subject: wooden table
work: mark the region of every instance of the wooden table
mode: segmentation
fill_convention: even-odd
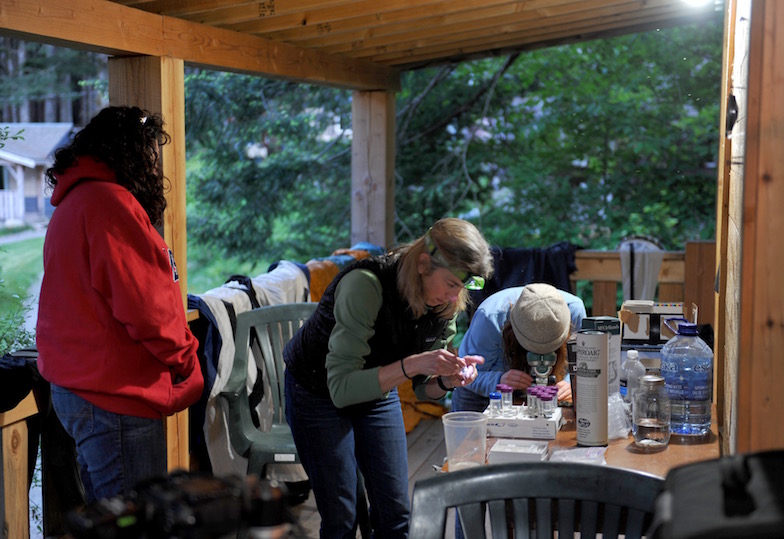
[[[666,450],[655,452],[642,452],[634,446],[632,436],[622,439],[611,440],[607,447],[605,454],[605,459],[608,466],[630,469],[658,476],[664,478],[671,468],[694,462],[719,458],[720,452],[717,431],[715,404],[712,411],[712,424],[710,436],[702,443],[684,443],[673,436]],[[573,408],[562,408],[564,423],[556,435],[556,439],[549,442],[549,449],[550,453],[557,448],[573,448],[577,447],[574,413]],[[489,437],[487,441],[487,452],[498,438]],[[441,471],[448,471],[448,466],[444,464]]]
[[[657,452],[642,452],[634,446],[632,436],[622,439],[611,440],[604,455],[607,465],[617,467],[631,469],[662,477],[665,477],[671,468],[694,462],[718,458],[720,454],[717,432],[716,413],[714,405],[711,433],[704,443],[694,444],[686,444],[673,437],[665,450]],[[565,423],[558,432],[556,439],[550,442],[549,446],[551,451],[557,447],[562,448],[577,447],[573,408],[563,408]]]

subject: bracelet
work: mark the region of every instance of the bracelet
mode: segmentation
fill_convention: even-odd
[[[437,376],[437,383],[440,388],[445,392],[449,392],[455,389],[454,387],[450,388],[444,385],[443,381],[441,376]]]
[[[414,379],[413,378],[409,376],[406,372],[404,365],[404,359],[406,358],[401,358],[400,361],[401,369],[403,374],[406,379],[410,380]]]

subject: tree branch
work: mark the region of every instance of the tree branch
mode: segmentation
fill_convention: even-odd
[[[421,138],[428,136],[434,132],[442,130],[447,125],[455,119],[470,111],[475,105],[490,89],[494,87],[497,81],[513,64],[519,56],[519,53],[508,56],[504,63],[496,72],[492,78],[485,84],[472,96],[470,100],[464,103],[445,116],[440,121],[421,131],[409,139],[401,142],[401,144],[409,144]]]

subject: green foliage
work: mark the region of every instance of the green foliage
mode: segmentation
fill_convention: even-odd
[[[33,345],[35,341],[34,336],[32,333],[24,329],[25,314],[29,308],[23,307],[3,314],[0,318],[0,356],[5,354],[11,352]]]
[[[35,238],[5,245],[1,247],[3,265],[0,269],[0,334],[0,355],[34,344],[34,335],[25,329],[25,317],[30,308],[27,292],[42,272],[42,252],[43,238]]]
[[[715,196],[721,68],[721,23],[670,29],[529,52],[512,59],[495,59],[445,68],[406,73],[398,105],[405,131],[398,130],[398,161],[399,187],[406,195],[396,199],[400,229],[418,231],[443,214],[473,217],[492,241],[503,246],[542,246],[565,240],[592,248],[614,248],[620,239],[631,233],[658,236],[669,249],[680,249],[687,240],[713,237],[715,224]],[[408,113],[415,105],[417,114]]]
[[[350,102],[346,92],[248,76],[195,70],[186,76],[186,127],[189,159],[198,162],[198,166],[189,170],[188,191],[189,238],[226,257],[233,256],[245,261],[292,259],[303,259],[324,246],[346,245],[350,230],[350,141],[340,129],[341,118],[349,116]],[[338,125],[332,137],[326,137],[324,133]]]
[[[0,310],[3,314],[0,318],[0,356],[12,351],[31,345],[34,341],[34,336],[24,328],[25,315],[29,310],[29,306],[25,304],[25,295],[19,293],[18,286],[29,286],[30,282],[27,278],[17,279],[16,264],[5,264],[11,268],[5,272],[0,265],[0,277],[4,277],[4,273],[9,273],[13,281],[9,291],[6,287],[5,278],[0,278]],[[4,146],[5,141],[10,139],[14,140],[22,139],[23,130],[12,135],[8,126],[0,127],[0,149]],[[14,253],[9,252],[8,256],[3,256],[3,261],[15,261],[10,255]],[[26,227],[17,227],[6,232],[19,231]],[[0,248],[0,252],[8,252],[8,248]],[[35,266],[35,256],[31,264]],[[30,257],[23,260],[29,261]],[[12,252],[18,249],[11,249]]]
[[[521,55],[405,72],[397,98],[396,139],[395,230],[397,242],[412,240],[441,216],[458,216],[474,220],[492,243],[499,245],[536,247],[566,241],[590,248],[615,248],[622,238],[635,233],[656,236],[668,249],[682,249],[686,240],[714,237],[721,66],[722,23],[720,16],[711,24],[669,29],[528,52]],[[186,127],[188,144],[189,240],[206,246],[210,257],[260,265],[283,258],[303,261],[327,253],[350,242],[350,131],[340,131],[350,114],[350,93],[338,90],[208,71],[191,71],[186,78]],[[323,137],[327,127],[340,125],[333,137]]]
[[[23,61],[18,65],[19,52],[17,48],[20,42],[11,38],[0,38],[0,55],[7,69],[0,76],[0,95],[4,104],[14,106],[23,105],[29,100],[42,99],[53,94],[69,97],[75,99],[80,96],[80,81],[98,78],[100,71],[105,68],[105,56],[89,52],[32,42],[23,43]]]
[[[28,308],[24,306],[23,300],[17,293],[5,294],[3,288],[6,282],[0,278],[0,304],[3,313],[0,317],[0,356],[17,349],[32,344],[33,336],[24,329],[24,318]],[[9,139],[15,140],[21,138],[22,130],[12,135],[8,126],[0,127],[0,148],[4,147],[4,142]],[[2,275],[2,267],[0,267],[0,275]]]
[[[13,134],[10,133],[10,126],[2,126],[0,129],[0,150],[5,146],[5,140],[24,140],[24,137],[22,136],[24,129],[20,130]]]

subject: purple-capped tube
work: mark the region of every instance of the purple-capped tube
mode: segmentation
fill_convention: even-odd
[[[527,395],[527,399],[528,415],[531,417],[537,417],[539,413],[539,404],[538,391],[537,386],[529,386],[526,391]]]
[[[554,397],[548,392],[540,397],[541,409],[541,415],[546,418],[552,418],[554,411]]]
[[[513,404],[513,388],[506,384],[498,384],[495,390],[500,392],[502,397],[502,414],[506,416],[511,416],[515,415],[515,412]]]

